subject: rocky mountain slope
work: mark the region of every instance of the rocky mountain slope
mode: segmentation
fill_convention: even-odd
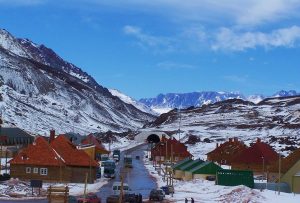
[[[130,97],[127,95],[126,95],[118,90],[114,89],[109,89],[110,93],[114,96],[118,97],[124,102],[128,104],[130,104],[134,106],[140,110],[146,113],[148,113],[154,115],[159,115],[149,107],[140,102],[139,102],[131,97]]]
[[[236,92],[222,92],[206,91],[201,92],[183,93],[178,94],[176,93],[160,94],[155,98],[150,98],[140,99],[139,102],[142,103],[157,112],[161,113],[165,113],[175,108],[187,108],[192,106],[196,107],[200,107],[204,104],[209,104],[230,99],[241,99],[257,103],[268,97],[266,96],[257,94],[257,95],[244,96],[243,94]],[[293,90],[287,91],[281,90],[270,97],[278,97],[295,96],[300,94]]]
[[[74,65],[65,61],[52,50],[42,45],[38,45],[26,39],[18,39],[12,36],[9,32],[0,29],[0,109],[6,125],[16,125],[30,132],[37,133],[46,133],[50,129],[55,129],[59,132],[66,132],[71,131],[83,134],[93,132],[103,132],[110,130],[119,132],[138,128],[155,118],[153,115],[141,111],[132,105],[124,102],[117,97],[112,95],[108,90],[100,85],[89,75]]]
[[[180,138],[187,141],[191,135],[210,142],[220,142],[226,140],[231,137],[237,137],[242,140],[246,141],[252,141],[259,137],[266,140],[270,143],[274,142],[275,147],[281,149],[287,147],[284,142],[280,143],[280,139],[285,140],[291,144],[300,144],[300,96],[293,97],[269,98],[262,101],[257,104],[239,99],[233,99],[214,103],[214,104],[203,105],[202,107],[190,108],[182,110],[180,114],[175,109],[165,114],[163,114],[150,124],[144,127],[148,130],[158,130],[167,131],[174,134],[174,136],[179,137],[178,129],[181,128]]]

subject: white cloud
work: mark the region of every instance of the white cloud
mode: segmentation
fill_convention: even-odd
[[[292,27],[274,30],[270,33],[256,32],[243,32],[235,31],[231,29],[227,28],[221,28],[217,34],[211,47],[214,51],[220,50],[243,51],[247,49],[254,49],[258,47],[262,47],[267,49],[277,47],[292,47],[296,46],[300,39],[300,27],[296,26],[292,26]]]
[[[173,50],[172,41],[174,41],[174,39],[166,37],[152,35],[147,33],[143,32],[141,28],[135,26],[127,25],[123,28],[124,33],[131,36],[135,37],[137,40],[138,45],[139,45],[144,48],[148,48],[148,47],[156,49],[158,51],[171,51]]]
[[[145,0],[88,0],[73,0],[81,3],[82,4],[90,4],[93,6],[98,5],[102,7],[107,6],[113,7],[117,9],[121,9],[152,13],[158,14],[169,17],[171,20],[178,21],[185,23],[188,21],[206,23],[204,22],[222,24],[226,19],[226,23],[234,24],[236,26],[254,26],[271,22],[277,22],[283,19],[292,19],[296,17],[299,18],[300,0],[224,0],[184,0],[186,1],[178,0],[153,0],[149,1]]]

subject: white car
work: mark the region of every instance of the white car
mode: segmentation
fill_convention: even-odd
[[[113,189],[113,194],[116,195],[120,195],[121,191],[121,182],[116,182],[113,184],[112,191]],[[127,194],[129,193],[130,189],[127,183],[123,183],[123,194]]]

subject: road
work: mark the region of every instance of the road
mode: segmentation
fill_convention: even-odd
[[[102,198],[102,202],[106,202],[106,198],[112,194],[112,186],[114,182],[119,181],[120,181],[120,176],[121,174],[124,178],[124,182],[128,184],[132,192],[142,194],[144,200],[146,197],[148,200],[151,189],[157,188],[157,185],[155,181],[149,174],[143,163],[144,151],[148,150],[147,149],[147,145],[142,145],[135,147],[121,153],[121,159],[116,169],[117,173],[115,174],[117,174],[115,179],[110,181],[105,185],[101,188],[97,195]],[[124,168],[124,165],[123,160],[124,154],[131,154],[133,158],[133,168]],[[141,158],[139,160],[135,159],[136,156],[139,156]]]
[[[143,199],[148,199],[151,189],[157,188],[157,185],[155,181],[149,174],[143,163],[144,151],[148,150],[147,149],[147,145],[146,144],[140,145],[132,148],[121,153],[121,158],[119,163],[116,169],[116,178],[111,180],[105,185],[103,186],[97,194],[101,199],[103,203],[106,203],[106,198],[112,194],[112,186],[115,181],[120,181],[120,175],[122,174],[124,178],[124,182],[129,184],[129,186],[134,193],[139,193],[143,195]],[[124,168],[123,158],[125,154],[131,154],[133,158],[133,168]],[[10,201],[0,200],[0,203],[28,203],[32,202],[37,203],[47,203],[47,200],[38,200]],[[136,156],[140,156],[139,160],[135,159]]]

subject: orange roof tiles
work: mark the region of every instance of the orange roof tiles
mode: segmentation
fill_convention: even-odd
[[[66,165],[79,166],[97,166],[98,164],[96,161],[92,160],[91,159],[85,152],[77,149],[75,145],[68,140],[64,135],[60,135],[54,139],[55,140],[51,142],[50,145],[56,152],[62,156],[65,161]]]
[[[37,137],[33,144],[30,145],[15,156],[10,162],[12,164],[29,164],[48,166],[58,166],[62,164],[63,164],[59,157],[55,152],[49,145],[47,141],[42,137]]]
[[[37,137],[34,143],[30,145],[26,148],[21,151],[17,156],[10,161],[11,164],[27,164],[34,165],[55,166],[65,165],[70,166],[91,166],[95,167],[98,166],[98,163],[90,158],[86,153],[80,150],[76,149],[76,146],[71,143],[64,135],[60,135],[54,139],[50,144],[42,137]]]

